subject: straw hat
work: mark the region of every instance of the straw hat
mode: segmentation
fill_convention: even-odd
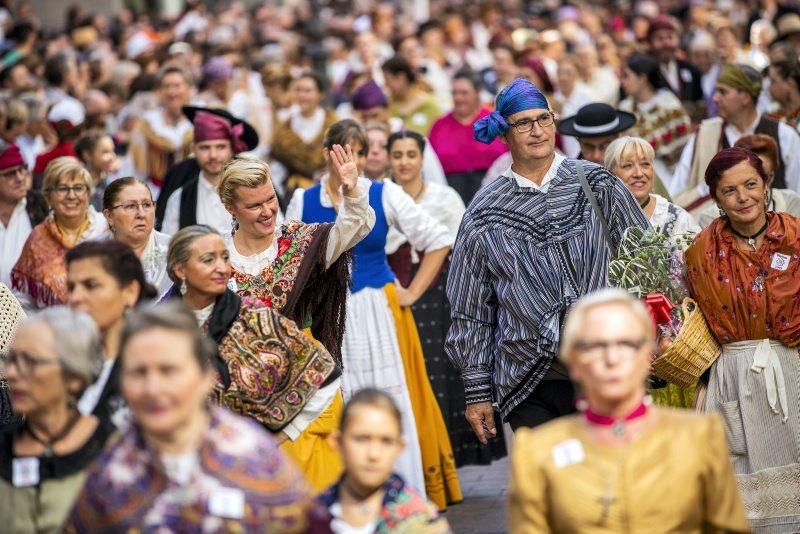
[[[800,33],[800,15],[793,13],[789,13],[779,18],[777,22],[777,29],[778,35],[774,42],[778,42],[784,40],[793,35]]]

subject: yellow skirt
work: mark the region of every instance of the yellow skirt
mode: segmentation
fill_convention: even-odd
[[[317,492],[321,492],[338,480],[343,470],[343,464],[339,453],[330,442],[329,436],[338,426],[343,408],[343,400],[340,390],[327,408],[294,442],[286,441],[280,446],[281,450],[293,459],[304,474],[313,489]]]
[[[427,497],[442,511],[446,509],[448,503],[460,502],[463,498],[458,478],[449,436],[437,401],[430,385],[415,320],[409,307],[400,308],[394,284],[389,284],[384,288],[394,317],[399,346],[419,439]]]

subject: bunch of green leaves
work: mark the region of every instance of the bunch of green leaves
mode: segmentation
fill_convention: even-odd
[[[630,227],[624,234],[614,258],[609,264],[608,275],[608,282],[610,286],[623,288],[640,298],[653,294],[663,294],[673,303],[680,303],[687,293],[683,280],[683,251],[685,241],[691,240],[691,236],[679,236],[674,239],[654,230]]]

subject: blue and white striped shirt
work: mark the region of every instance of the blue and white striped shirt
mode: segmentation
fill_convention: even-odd
[[[560,334],[566,310],[581,296],[606,285],[607,266],[626,228],[633,226],[649,228],[648,220],[624,184],[604,167],[584,161],[586,177],[607,220],[613,243],[606,243],[600,221],[588,201],[577,177],[576,159],[557,159],[558,170],[545,192],[532,188],[522,188],[512,177],[502,176],[478,193],[470,205],[462,221],[453,251],[447,289],[453,323],[447,336],[446,351],[453,364],[461,371],[468,404],[496,400],[504,417],[536,388],[558,353]]]

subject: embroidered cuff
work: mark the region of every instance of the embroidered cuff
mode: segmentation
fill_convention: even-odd
[[[466,404],[473,404],[483,402],[493,402],[493,391],[491,373],[477,370],[462,370],[462,379],[465,391]]]

